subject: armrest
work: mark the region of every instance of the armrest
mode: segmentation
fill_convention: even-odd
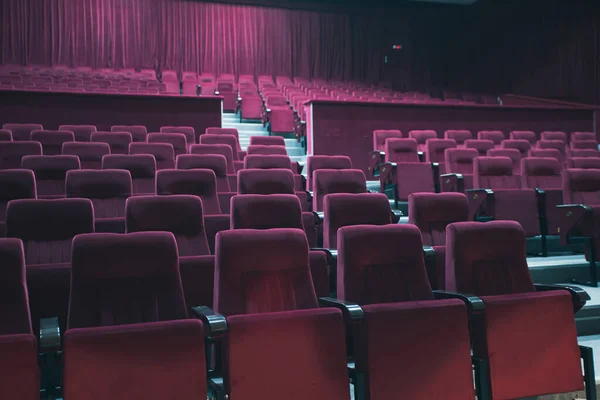
[[[495,214],[493,205],[493,201],[488,201],[489,199],[493,199],[494,194],[493,190],[489,189],[469,189],[465,191],[467,197],[469,205],[469,211],[471,219],[475,220],[478,215],[477,214],[481,212],[484,216],[488,218],[492,218]]]
[[[476,296],[471,294],[451,292],[439,290],[434,290],[433,292],[435,299],[457,299],[463,301],[467,307],[468,311],[470,315],[474,315],[483,313],[485,309],[485,305],[482,299]]]
[[[464,193],[465,189],[464,188],[464,178],[462,174],[454,173],[444,174],[440,175],[440,180],[441,192],[455,192]]]
[[[370,159],[368,169],[371,173],[373,177],[374,177],[378,176],[379,172],[379,166],[385,162],[385,153],[381,151],[372,151],[370,154]]]
[[[61,334],[60,330],[59,321],[57,317],[53,317],[49,318],[40,318],[39,344],[40,352],[43,353],[50,353],[58,351],[60,347],[61,341]]]
[[[324,219],[324,212],[317,212],[313,211],[312,213],[314,214],[315,218],[315,222],[317,225],[321,225],[323,223]]]
[[[228,329],[226,320],[224,316],[217,313],[209,307],[205,306],[198,306],[194,307],[190,307],[195,317],[203,321],[204,326],[208,328],[205,334],[207,336],[213,337],[218,337],[224,335]]]
[[[593,236],[593,227],[592,208],[581,204],[569,204],[567,205],[561,205],[557,206],[560,218],[559,227],[559,231],[563,244],[568,244],[570,236],[583,237],[589,237]]]
[[[396,163],[387,162],[383,164],[379,165],[379,176],[381,185],[395,184],[395,178],[397,167]]]
[[[328,257],[328,262],[330,261],[332,262],[337,260],[337,257],[338,253],[336,249],[320,248],[310,248],[311,251],[322,251],[326,253]]]
[[[361,321],[364,317],[364,313],[362,309],[358,304],[337,299],[329,297],[323,297],[319,299],[319,304],[323,307],[329,307],[336,308],[342,311],[343,316],[345,323],[356,323]]]
[[[573,305],[576,313],[584,306],[587,301],[591,299],[589,295],[586,291],[579,287],[570,285],[550,284],[534,284],[536,291],[540,292],[549,291],[560,290],[564,290],[568,291],[572,298]]]
[[[417,154],[420,162],[425,162],[426,158],[425,154],[423,153],[425,152],[419,151],[418,150]]]
[[[403,215],[402,211],[394,209],[395,210],[391,210],[392,216],[392,223],[396,224],[400,222],[400,220]]]
[[[424,261],[427,273],[428,278],[430,282],[431,287],[434,288],[438,287],[437,266],[437,256],[436,252],[432,246],[423,246],[423,251]]]

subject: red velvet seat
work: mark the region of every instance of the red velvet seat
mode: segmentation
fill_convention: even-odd
[[[529,152],[532,147],[532,143],[527,140],[523,139],[513,139],[509,140],[504,140],[501,144],[501,148],[506,149],[515,149],[519,151],[521,159],[527,157]]]
[[[468,221],[469,219],[469,206],[467,198],[463,193],[416,193],[410,195],[408,200],[409,210],[409,223],[417,226],[421,232],[423,244],[429,246],[433,247],[436,253],[436,270],[428,272],[432,288],[437,289],[445,289],[445,263],[446,241],[446,228],[450,223]]]
[[[342,227],[338,234],[338,299],[359,302],[364,313],[364,320],[354,328],[355,371],[364,376],[364,388],[360,382],[355,384],[355,398],[363,398],[372,400],[398,398],[406,399],[417,398],[474,399],[467,313],[463,302],[455,300],[435,300],[427,278],[420,232],[414,225],[396,225],[370,226],[361,225]],[[406,357],[412,361],[408,364],[397,361]],[[430,359],[445,360],[432,366]]]
[[[567,168],[590,169],[600,169],[600,157],[572,157],[567,160]]]
[[[129,148],[129,144],[133,142],[132,138],[131,133],[127,132],[103,132],[98,131],[91,134],[91,142],[101,142],[108,143],[110,147],[111,154],[120,154],[124,155],[128,154]]]
[[[373,130],[373,150],[378,151],[385,151],[385,143],[388,138],[402,138],[403,136],[401,131],[397,130]]]
[[[362,170],[352,169],[341,170],[329,169],[318,169],[313,172],[314,189],[313,196],[313,211],[323,211],[323,200],[326,195],[334,193],[367,193],[366,182],[366,178]]]
[[[428,139],[434,139],[438,138],[437,133],[432,130],[413,130],[409,132],[408,137],[416,140],[418,144],[418,151],[423,153],[427,152],[426,143]]]
[[[4,129],[10,130],[14,141],[27,141],[31,140],[31,132],[35,130],[44,130],[43,126],[39,124],[17,123],[6,123],[1,127]]]
[[[92,328],[70,329],[65,336],[65,347],[64,394],[65,398],[85,398],[89,400],[100,400],[110,398],[114,400],[159,398],[204,399],[207,395],[204,331],[201,321],[196,320],[155,322]]]
[[[537,142],[537,147],[540,149],[555,149],[559,151],[561,156],[561,163],[564,164],[566,163],[566,147],[565,143],[561,140],[541,140]]]
[[[593,141],[597,140],[596,135],[592,132],[572,132],[570,136],[570,142],[579,141]]]
[[[263,100],[257,93],[251,94],[246,94],[242,93],[240,97],[241,98],[240,109],[240,121],[245,119],[248,120],[260,120],[262,117]]]
[[[598,142],[595,140],[572,140],[570,143],[570,150],[582,150],[587,149],[594,150],[598,151]]]
[[[24,247],[29,297],[31,310],[32,324],[35,332],[39,332],[40,318],[58,317],[61,331],[65,331],[70,287],[71,255],[71,246],[73,238],[78,234],[94,232],[94,212],[92,202],[87,199],[58,199],[52,200],[22,199],[9,202],[6,215],[6,237],[22,239]]]
[[[5,232],[6,210],[9,201],[17,199],[36,199],[37,195],[35,177],[33,171],[22,169],[16,170],[4,170],[0,171],[0,236],[4,236]]]
[[[446,170],[444,154],[445,150],[448,149],[457,148],[457,143],[452,139],[439,139],[428,139],[426,142],[426,161],[430,163],[436,163],[440,164],[440,173],[446,173]]]
[[[352,163],[350,158],[346,156],[334,156],[316,155],[307,157],[306,171],[307,180],[307,190],[312,191],[313,189],[312,178],[314,170],[323,169],[352,169]]]
[[[562,164],[563,156],[559,150],[551,148],[545,149],[536,148],[532,148],[528,153],[529,158],[530,157],[534,157],[539,158],[539,157],[548,158],[554,158]]]
[[[65,176],[69,170],[80,170],[80,163],[78,157],[69,155],[56,155],[54,156],[24,156],[21,163],[21,168],[32,170],[35,174],[37,190],[37,196],[40,198],[61,198],[65,197]]]
[[[60,125],[59,130],[69,131],[73,132],[74,136],[76,142],[90,142],[92,133],[97,131],[96,125]]]
[[[523,130],[519,131],[511,131],[509,135],[511,141],[512,140],[520,140],[518,141],[524,140],[528,142],[531,148],[532,147],[533,147],[537,141],[538,140],[537,135],[532,131]],[[542,139],[544,139],[543,136],[543,132],[542,135]]]
[[[488,150],[487,157],[507,157],[511,159],[513,168],[513,176],[515,176],[517,180],[517,185],[520,186],[521,172],[521,153],[518,149],[512,148],[505,148],[501,147]]]
[[[569,156],[572,157],[596,157],[596,158],[600,157],[600,151],[593,149],[573,149],[569,151]]]
[[[131,175],[134,195],[151,194],[155,194],[155,185],[156,163],[154,156],[148,154],[126,155],[111,154],[103,157],[102,164],[102,169],[121,169],[128,170]]]
[[[129,154],[133,155],[142,154],[149,154],[155,157],[157,170],[168,169],[175,169],[175,158],[173,146],[167,143],[139,143],[131,143],[129,147]]]
[[[216,145],[214,144],[229,145],[232,150],[233,160],[237,161],[241,160],[239,156],[240,148],[239,142],[237,136],[230,134],[210,134],[206,133],[201,135],[199,139],[199,143],[204,145],[209,144]],[[192,153],[191,149],[189,153]]]
[[[136,125],[115,125],[111,127],[111,132],[128,132],[131,134],[133,142],[147,142],[147,134],[148,134],[146,126]]]
[[[12,133],[10,130],[6,129],[0,129],[0,141],[9,142],[13,141]]]
[[[63,143],[74,142],[75,138],[73,132],[69,131],[55,130],[54,131],[48,130],[35,130],[31,132],[31,140],[36,141],[41,143],[44,155],[60,155],[62,152],[62,147]]]
[[[396,138],[388,138],[385,143],[385,161],[395,163],[415,163],[419,162],[418,148],[418,144],[416,140],[411,138],[404,139]]]
[[[473,136],[470,130],[446,130],[444,133],[444,138],[446,139],[450,139],[455,141],[458,147],[464,147],[465,145],[465,141],[468,140],[473,139]]]
[[[15,142],[0,142],[0,169],[20,169],[23,156],[33,155],[40,156],[42,155],[42,147],[39,142],[27,141]]]
[[[275,168],[292,169],[292,165],[289,156],[285,155],[277,154],[271,154],[267,155],[263,154],[250,154],[245,157],[244,162],[244,169],[271,169]]]
[[[494,130],[482,130],[477,133],[477,139],[480,140],[490,140],[493,142],[495,147],[499,147],[500,146],[502,141],[506,139],[505,135],[502,131]]]
[[[184,134],[186,138],[187,143],[188,147],[199,142],[194,128],[190,126],[164,126],[160,128],[160,133],[177,133]]]
[[[177,157],[176,167],[181,170],[200,169],[209,169],[214,172],[217,180],[217,191],[220,193],[230,192],[232,187],[237,187],[237,175],[228,175],[227,166],[227,161],[226,157],[220,154],[190,154],[188,155],[182,155]]]
[[[285,147],[285,141],[283,137],[279,136],[251,136],[250,139],[250,145],[283,146]]]
[[[308,197],[306,192],[302,191],[296,191],[296,185],[293,172],[289,169],[245,169],[238,172],[238,186],[237,190],[238,194],[295,194],[299,197],[303,211],[309,211]]]
[[[565,145],[568,141],[568,137],[566,133],[561,131],[545,131],[541,133],[541,139],[544,140],[562,140]]]
[[[285,146],[266,145],[250,145],[247,149],[247,155],[287,155],[287,151]]]
[[[480,156],[485,156],[487,155],[487,151],[495,147],[495,143],[491,140],[487,140],[474,139],[465,141],[465,147],[468,148],[476,149],[478,152]]]
[[[186,154],[188,150],[187,140],[184,134],[180,133],[164,133],[152,132],[154,133],[149,133],[147,139],[149,144],[158,143],[170,144],[173,148],[175,158],[176,157],[182,154]]]
[[[485,302],[485,316],[472,323],[473,355],[488,360],[491,379],[491,390],[493,398],[510,399],[546,394],[563,393],[583,389],[583,383],[580,359],[571,295],[565,290],[556,290],[537,292],[530,275],[526,259],[526,234],[517,222],[510,221],[495,221],[486,223],[460,222],[447,226],[446,281],[447,290],[475,294]]]
[[[473,189],[473,159],[479,155],[477,149],[467,148],[449,148],[444,152],[444,156],[446,168],[446,173],[457,174],[462,174],[464,189]],[[449,188],[449,189],[456,190],[455,188]]]
[[[127,233],[149,231],[167,231],[173,234],[177,243],[181,279],[187,306],[191,307],[201,305],[212,307],[213,293],[214,259],[210,254],[204,223],[203,201],[198,197],[191,195],[171,195],[167,196],[141,196],[128,199],[126,206]]]
[[[85,198],[90,199],[94,207],[95,227],[96,232],[125,233],[125,203],[127,199],[132,196],[132,180],[129,171],[125,170],[107,170],[79,170],[69,171],[66,176],[66,196],[69,198]]]
[[[220,154],[225,156],[227,164],[227,174],[234,175],[236,172],[235,163],[240,161],[234,161],[233,151],[231,145],[221,144],[198,144],[190,147],[190,154],[196,154],[201,155],[205,154],[209,155],[214,154]]]
[[[156,195],[192,195],[197,196],[202,199],[204,214],[221,214],[222,212],[217,192],[217,179],[214,171],[207,169],[193,169],[189,170],[166,170],[158,171],[156,175]]]
[[[266,99],[265,106],[268,113],[268,121],[269,123],[268,128],[270,133],[290,133],[294,132],[294,112],[286,102],[285,98],[278,96],[268,96]]]
[[[98,142],[93,143],[87,142],[68,142],[63,144],[62,149],[62,155],[71,155],[79,157],[81,169],[92,169],[97,170],[101,169],[102,159],[103,156],[111,153],[109,144]]]

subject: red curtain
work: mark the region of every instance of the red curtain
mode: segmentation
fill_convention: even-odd
[[[377,19],[367,16],[207,3],[185,0],[2,0],[0,7],[2,25],[0,29],[2,48],[0,55],[2,63],[36,64],[125,68],[156,68],[189,71],[239,74],[246,73],[376,81],[381,77],[382,61]]]

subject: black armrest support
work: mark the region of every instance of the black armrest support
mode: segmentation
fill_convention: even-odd
[[[463,301],[467,307],[469,315],[475,315],[483,313],[485,309],[485,305],[482,299],[472,294],[458,293],[439,290],[434,290],[433,292],[435,299],[457,299]]]
[[[56,317],[49,318],[40,318],[39,343],[39,348],[41,353],[50,353],[58,351],[60,347],[61,341],[61,335],[59,323],[59,319]]]
[[[465,191],[468,200],[470,216],[473,220],[492,220],[495,214],[494,205],[494,192],[490,189],[470,189]]]
[[[337,265],[333,262],[336,262],[337,258],[337,254],[338,254],[336,249],[320,248],[312,248],[309,250],[314,251],[322,251],[327,254],[328,262],[329,264],[334,266]]]
[[[440,175],[440,186],[441,192],[455,192],[464,193],[465,189],[464,188],[464,178],[462,174],[454,173],[444,174]]]
[[[391,210],[392,218],[392,223],[396,224],[400,222],[400,220],[403,215],[402,211],[398,210]]]
[[[572,298],[572,301],[575,312],[579,311],[586,303],[588,301],[591,299],[589,295],[586,291],[579,287],[570,285],[550,284],[535,284],[536,291],[540,292],[560,290],[564,290],[568,291]]]
[[[561,240],[565,244],[569,243],[571,237],[590,237],[593,230],[592,208],[589,207],[582,204],[568,204],[566,205],[558,205],[557,208],[559,210],[560,220],[559,224]]]
[[[320,306],[325,307],[329,307],[336,308],[342,311],[343,316],[345,323],[356,323],[361,321],[364,317],[364,313],[362,309],[358,304],[341,300],[336,299],[331,297],[323,297],[319,298],[319,302]]]
[[[430,284],[433,289],[437,289],[438,287],[437,267],[436,258],[436,253],[432,246],[423,246],[424,261],[426,269]]]
[[[224,316],[217,313],[209,307],[205,306],[198,306],[194,307],[190,307],[194,315],[194,316],[202,321],[205,327],[208,327],[208,329],[205,333],[206,336],[210,336],[214,338],[224,335],[228,328],[226,320]]]

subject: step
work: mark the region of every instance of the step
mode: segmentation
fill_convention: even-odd
[[[267,132],[267,129],[262,126],[262,124],[247,124],[233,123],[225,121],[222,122],[223,127],[235,128],[239,130],[252,131],[263,131]]]

